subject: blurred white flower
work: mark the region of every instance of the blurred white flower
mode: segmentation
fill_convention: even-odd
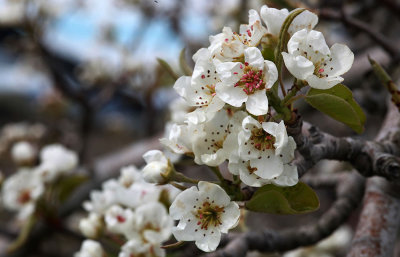
[[[74,257],[105,257],[105,254],[101,244],[96,241],[92,240],[86,240],[82,243],[80,251],[74,254]]]
[[[328,89],[343,81],[341,75],[347,72],[352,66],[354,59],[354,55],[350,49],[345,45],[336,43],[329,49],[321,32],[313,30],[309,31],[304,29],[295,33],[288,42],[288,53],[282,52],[283,59],[286,66],[290,73],[295,77],[301,80],[306,80],[311,87],[319,89]]]
[[[89,238],[97,238],[100,234],[103,228],[103,224],[102,217],[96,213],[90,212],[88,217],[81,219],[79,224],[79,228],[83,235]]]
[[[133,184],[137,182],[142,182],[144,181],[141,173],[139,169],[132,165],[129,166],[121,168],[121,172],[119,177],[118,180],[119,183],[126,188],[128,188]]]
[[[13,159],[17,164],[24,165],[33,163],[33,162],[36,157],[36,150],[32,145],[32,144],[26,141],[21,141],[14,144],[11,150],[11,155]]]
[[[19,171],[6,179],[2,187],[2,196],[4,207],[9,210],[14,211],[18,211],[18,218],[22,220],[26,219],[30,215],[35,211],[36,201],[40,198],[44,191],[44,186],[42,181],[39,176],[29,170],[19,170]]]
[[[121,234],[125,235],[129,233],[133,230],[133,221],[134,215],[133,211],[129,208],[125,209],[118,205],[113,205],[106,211],[104,219],[106,224],[107,230],[113,233]]]
[[[200,249],[207,252],[214,251],[219,244],[221,237],[221,233],[227,233],[227,231],[237,225],[240,215],[240,211],[238,206],[235,202],[231,202],[229,197],[225,191],[219,186],[212,183],[202,181],[198,183],[198,188],[194,186],[180,193],[170,207],[170,214],[173,219],[179,220],[179,224],[173,230],[173,234],[178,241],[195,241],[196,246]]]
[[[147,257],[165,257],[166,255],[165,250],[161,248],[160,249],[160,245],[152,245],[148,243],[144,244],[140,241],[134,240],[129,240],[122,246],[121,251],[118,256],[119,257],[130,257],[134,256]]]

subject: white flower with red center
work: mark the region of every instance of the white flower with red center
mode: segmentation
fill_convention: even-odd
[[[335,43],[329,50],[322,33],[314,30],[308,31],[304,29],[295,33],[290,39],[288,43],[288,53],[282,52],[285,65],[292,75],[301,80],[306,80],[311,87],[319,89],[328,89],[343,81],[342,75],[350,69],[354,60],[354,55],[346,45]]]
[[[125,209],[118,205],[112,205],[106,212],[104,218],[107,229],[109,231],[113,233],[122,234],[128,234],[132,229],[133,231],[133,219],[134,215],[133,211],[129,208]]]
[[[216,71],[208,49],[202,48],[194,55],[195,65],[192,76],[184,76],[179,78],[175,83],[174,88],[179,95],[185,99],[190,106],[201,107],[190,113],[189,116],[194,116],[191,121],[196,123],[206,121],[207,115],[211,115],[222,108],[225,104],[216,94],[215,87],[220,81],[219,76]]]
[[[171,232],[173,224],[173,220],[168,214],[166,208],[161,203],[157,202],[150,202],[140,206],[135,210],[133,222],[133,229],[127,231],[127,238],[142,242],[143,245],[149,243],[152,245],[158,245],[163,242],[169,239]]]
[[[224,27],[222,33],[218,34],[214,36],[210,36],[210,45],[208,48],[210,51],[212,58],[218,59],[222,61],[230,61],[239,60],[244,55],[244,50],[248,47],[255,47],[260,43],[261,39],[267,32],[266,28],[262,26],[261,21],[259,14],[253,9],[249,11],[249,24],[242,24],[240,27],[240,33],[232,32],[232,29],[228,27]]]
[[[264,59],[259,49],[254,47],[249,47],[244,51],[245,59],[245,63],[237,62],[220,62],[216,65],[217,71],[220,75],[221,83],[216,89],[218,96],[227,103],[235,107],[239,107],[245,102],[247,111],[254,115],[265,115],[268,111],[268,99],[266,94],[266,90],[271,88],[277,79],[278,75],[277,69],[274,63]]]
[[[146,152],[143,156],[147,164],[142,170],[142,174],[145,181],[149,183],[162,183],[166,180],[165,179],[161,174],[165,173],[170,169],[169,165],[168,160],[162,152],[158,150],[151,150]]]
[[[80,251],[74,254],[74,257],[105,257],[105,254],[103,249],[101,245],[97,242],[93,240],[86,240],[82,243]]]
[[[244,117],[246,117],[246,113],[241,111],[237,112],[234,112],[230,109],[224,109],[217,112],[211,121],[201,124],[201,130],[203,133],[193,142],[193,152],[195,156],[195,162],[198,164],[205,164],[211,166],[216,166],[228,159],[232,151],[232,147],[237,141],[237,134],[240,128],[240,125]]]
[[[245,161],[238,158],[237,162],[229,162],[228,167],[229,171],[234,175],[238,175],[243,183],[250,186],[256,187],[260,187],[267,184],[274,184],[280,186],[292,186],[298,183],[298,177],[297,168],[295,165],[287,164],[283,164],[283,171],[280,175],[275,177],[271,179],[264,179],[254,173],[258,169],[255,167],[251,167],[250,161]]]
[[[240,211],[238,206],[235,202],[231,202],[229,197],[225,191],[219,186],[212,183],[202,181],[198,183],[198,188],[194,186],[184,191],[178,195],[170,207],[170,214],[173,219],[179,220],[179,224],[174,228],[172,233],[178,241],[195,241],[196,246],[200,249],[207,252],[214,251],[219,244],[221,237],[221,233],[227,233],[229,229],[233,228],[237,225],[240,215]]]
[[[279,35],[282,25],[285,20],[290,13],[287,9],[281,9],[269,8],[266,4],[261,9],[260,14],[262,19],[265,23],[267,27],[269,33],[275,36]],[[291,36],[292,35],[299,30],[306,29],[310,30],[314,28],[318,22],[318,16],[311,12],[306,10],[301,13],[294,19],[289,27],[288,32]]]
[[[121,251],[118,256],[119,257],[165,257],[166,253],[164,249],[160,248],[160,245],[145,244],[144,245],[142,241],[133,240],[129,240],[122,246]]]
[[[282,120],[279,124],[274,122],[263,122],[262,124],[250,116],[248,116],[243,120],[242,127],[242,131],[240,131],[238,136],[239,148],[239,156],[242,161],[250,161],[251,172],[263,179],[273,179],[281,175],[284,170],[284,164],[286,164],[293,160],[294,156],[294,152],[296,145],[292,137],[288,137],[284,123]],[[234,163],[239,163],[240,160],[234,159],[229,160]]]
[[[36,202],[42,195],[45,189],[42,181],[40,177],[35,173],[29,170],[19,170],[18,172],[7,178],[4,182],[2,186],[2,201],[5,208],[12,211],[18,211],[18,218],[22,220],[26,219],[30,215],[35,211]]]

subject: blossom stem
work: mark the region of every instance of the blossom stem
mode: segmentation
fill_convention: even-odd
[[[187,177],[183,174],[175,171],[173,174],[171,174],[170,180],[177,182],[184,182],[194,184],[196,184],[200,181],[198,180]]]
[[[303,94],[301,94],[296,96],[295,96],[289,99],[286,103],[287,105],[291,104],[290,105],[295,101],[301,98],[303,98],[307,96]]]
[[[284,97],[286,96],[286,93],[284,85],[282,78],[282,76],[279,76],[279,81],[281,90]]]
[[[182,190],[182,191],[187,189],[188,188],[184,186],[174,182],[170,182],[169,184],[170,184],[176,188]]]
[[[225,179],[222,175],[219,169],[219,167],[210,167],[210,168],[213,172],[218,178],[222,183],[223,181],[224,183]]]

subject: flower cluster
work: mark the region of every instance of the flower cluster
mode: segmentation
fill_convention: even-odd
[[[179,241],[194,241],[198,248],[207,252],[213,251],[218,247],[222,233],[226,233],[239,223],[241,211],[236,201],[243,200],[242,185],[261,187],[272,183],[272,187],[288,187],[296,185],[298,181],[297,167],[291,163],[295,156],[296,143],[286,130],[285,122],[290,121],[292,112],[292,100],[279,97],[278,88],[281,83],[282,96],[286,95],[280,70],[283,63],[295,79],[295,84],[320,89],[328,89],[343,81],[341,75],[351,67],[353,55],[346,45],[336,44],[329,49],[321,33],[313,30],[319,19],[312,12],[296,10],[291,12],[285,9],[279,10],[263,6],[260,13],[254,10],[249,10],[249,24],[241,24],[239,34],[228,27],[223,28],[222,32],[209,38],[210,45],[197,51],[193,56],[195,64],[191,76],[183,76],[176,80],[174,88],[181,98],[171,103],[172,118],[166,127],[166,136],[159,141],[175,154],[193,157],[195,164],[209,166],[219,178],[218,182],[197,181],[175,170],[174,163],[178,158],[168,159],[160,150],[152,150],[142,155],[146,163],[141,172],[132,167],[124,168],[119,179],[112,179],[104,183],[101,191],[93,191],[89,202],[83,204],[89,215],[80,222],[80,228],[87,237],[96,238],[102,235],[116,234],[125,239],[118,257],[133,256],[164,256],[166,251],[160,247],[172,234]],[[276,51],[282,40],[287,40],[287,52],[278,52],[278,56],[270,57],[268,51]],[[220,165],[228,169],[232,180],[221,174]],[[170,191],[172,186],[185,190],[176,194]],[[163,191],[168,192],[169,202],[163,198]],[[287,108],[290,117],[283,112],[281,108]],[[180,182],[197,185],[188,187]],[[289,95],[295,98],[297,91]],[[173,220],[178,220],[177,224],[173,227]],[[94,244],[89,250],[97,249]],[[284,39],[288,33],[290,39]]]
[[[5,208],[11,211],[17,211],[19,220],[24,220],[34,213],[37,202],[44,193],[47,185],[50,183],[74,170],[78,163],[78,158],[75,152],[67,149],[61,145],[55,144],[46,146],[40,151],[40,164],[35,167],[22,167],[14,174],[5,179],[1,192],[2,202]],[[14,158],[21,161],[27,159],[31,160],[33,153],[30,145],[26,141],[15,144],[12,150]],[[30,157],[28,158],[21,158],[23,157]]]
[[[144,171],[142,172],[133,166],[122,168],[119,178],[105,181],[102,185],[102,190],[96,190],[91,192],[90,197],[90,201],[84,202],[84,208],[89,212],[88,216],[80,221],[79,226],[80,230],[86,237],[93,238],[98,238],[111,235],[124,238],[123,244],[118,257],[141,256],[165,256],[165,250],[160,247],[162,243],[169,239],[172,231],[173,221],[169,215],[166,206],[169,206],[175,197],[179,192],[179,190],[169,185],[161,186],[156,186],[145,181]],[[83,251],[89,251],[83,245],[81,251],[76,256],[83,256]],[[162,168],[162,165],[155,165],[154,168]],[[151,152],[145,156],[153,156]]]

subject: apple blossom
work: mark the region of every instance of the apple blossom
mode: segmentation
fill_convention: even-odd
[[[179,220],[179,224],[173,230],[173,234],[178,241],[195,241],[196,246],[200,249],[207,252],[214,251],[217,247],[221,238],[221,233],[226,233],[238,223],[240,212],[238,205],[235,202],[231,202],[229,197],[225,191],[219,186],[208,182],[202,181],[198,183],[198,187],[194,186],[184,191],[178,195],[170,207],[170,214],[173,219]]]
[[[100,235],[103,228],[103,223],[102,218],[99,214],[92,212],[90,212],[88,217],[80,220],[79,224],[79,228],[83,235],[84,235],[89,238],[96,238]]]
[[[106,212],[104,218],[107,230],[113,233],[126,235],[129,231],[133,229],[133,222],[134,214],[132,210],[128,208],[125,209],[118,205],[112,205]]]
[[[292,75],[301,80],[306,80],[311,87],[319,89],[328,89],[343,81],[342,75],[350,69],[354,60],[354,55],[346,45],[336,43],[329,49],[321,32],[313,30],[309,31],[304,29],[295,33],[287,43],[288,53],[282,52],[283,59],[286,67]]]

